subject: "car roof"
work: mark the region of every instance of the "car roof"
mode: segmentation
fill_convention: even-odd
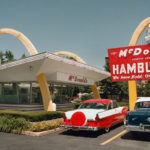
[[[103,103],[107,105],[113,100],[107,99],[90,99],[82,102],[83,103]]]
[[[136,102],[149,101],[150,101],[150,97],[140,97]]]

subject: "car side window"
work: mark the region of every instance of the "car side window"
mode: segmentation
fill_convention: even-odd
[[[108,109],[112,109],[113,107],[113,103],[111,103],[113,102],[109,103]]]
[[[113,108],[117,108],[118,106],[117,107],[117,102],[115,101],[113,101]]]

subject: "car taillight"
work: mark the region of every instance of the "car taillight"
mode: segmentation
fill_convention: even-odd
[[[124,123],[123,121],[124,125],[126,125],[128,124],[128,120],[124,119]]]
[[[97,122],[100,121],[98,114],[97,114],[95,118],[96,123]]]
[[[67,119],[65,113],[63,117],[64,121],[68,120]]]

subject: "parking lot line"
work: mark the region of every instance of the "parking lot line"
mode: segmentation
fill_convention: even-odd
[[[111,138],[102,143],[100,143],[100,145],[104,145],[112,141],[123,134],[124,134],[128,131],[127,130],[123,130],[123,131],[119,133]]]

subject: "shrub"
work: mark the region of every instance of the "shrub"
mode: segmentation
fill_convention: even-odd
[[[48,130],[56,128],[62,123],[63,123],[63,119],[56,119],[58,120],[50,121],[45,121],[34,123],[32,125],[30,129],[30,131],[37,132]]]
[[[33,122],[41,121],[46,120],[50,120],[63,117],[64,113],[64,112],[59,111],[51,112],[25,112],[21,111],[7,110],[1,110],[0,112],[0,116],[3,116],[8,115],[15,118],[20,118],[20,117],[30,121]]]
[[[84,100],[93,99],[93,95],[91,94],[84,94],[86,95],[82,95],[81,98],[82,102]]]
[[[28,121],[23,118],[13,118],[12,116],[6,115],[4,116],[0,116],[0,131],[3,132],[12,133],[16,133],[20,134],[23,130],[25,130],[29,129],[30,125],[31,125],[29,121]]]
[[[80,106],[81,102],[75,102],[77,103],[72,103],[74,109],[76,109]]]
[[[118,106],[127,106],[129,109],[129,103],[127,102],[118,102],[118,104],[117,102]]]

